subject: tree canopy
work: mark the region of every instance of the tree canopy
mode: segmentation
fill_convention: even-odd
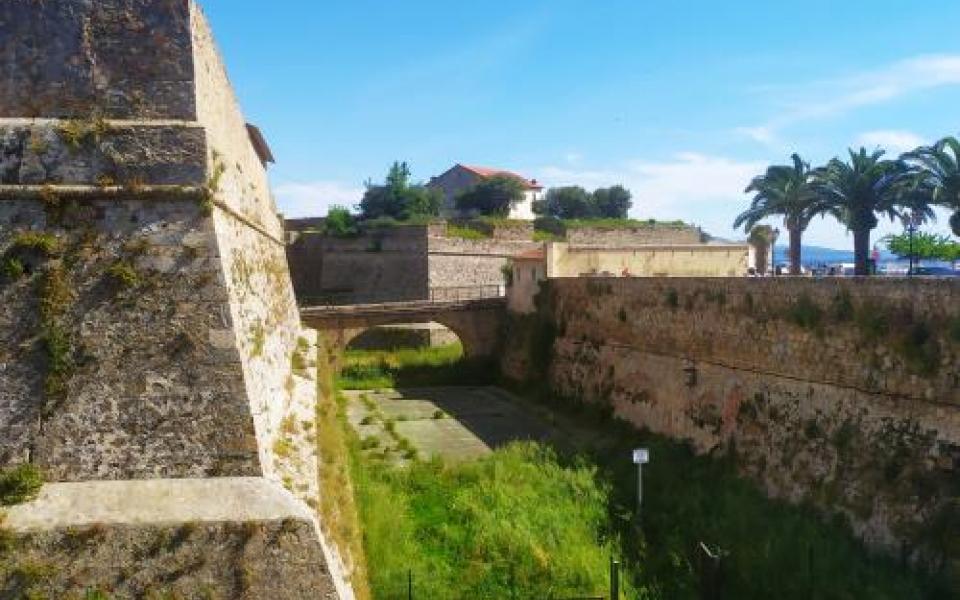
[[[886,215],[892,219],[901,215],[905,209],[925,217],[932,217],[932,211],[925,202],[923,194],[918,194],[916,184],[912,182],[910,167],[903,160],[883,160],[884,151],[878,149],[869,154],[864,147],[857,151],[850,149],[848,163],[835,157],[826,166],[816,170],[813,174],[815,188],[819,197],[829,206],[828,210],[842,221],[854,235],[855,269],[856,275],[868,275],[870,233],[878,224],[878,215]]]
[[[406,220],[420,215],[433,216],[439,215],[443,200],[442,192],[419,185],[410,185],[410,170],[406,162],[394,162],[387,174],[383,184],[366,183],[366,191],[359,207],[363,219],[372,219],[387,217],[399,220]]]
[[[632,204],[632,193],[620,184],[607,188],[600,188],[591,193],[579,186],[573,186],[550,188],[543,199],[534,203],[534,212],[539,215],[568,220],[573,219],[625,219]]]
[[[756,269],[761,275],[766,273],[769,267],[768,261],[770,249],[775,242],[777,236],[772,227],[768,225],[754,225],[749,232],[748,242],[756,248]]]
[[[799,274],[801,270],[802,235],[814,217],[827,211],[830,207],[816,192],[813,185],[810,166],[795,152],[791,157],[791,165],[771,165],[765,173],[754,178],[744,192],[755,194],[749,209],[739,215],[734,222],[734,228],[744,227],[749,232],[762,220],[772,216],[781,216],[789,235],[790,251],[790,274]]]
[[[357,234],[358,230],[354,216],[350,212],[345,206],[334,205],[329,208],[325,222],[326,231],[330,234],[339,237],[347,237]]]
[[[948,236],[922,232],[914,233],[912,242],[908,233],[888,236],[883,240],[890,251],[899,257],[904,258],[911,256],[921,259],[952,261],[960,260],[960,243],[953,240]]]
[[[954,234],[960,236],[960,141],[954,137],[945,137],[932,146],[919,148],[903,156],[903,160],[915,166],[915,179],[922,191],[928,194],[930,202],[954,211],[950,219],[950,224]]]
[[[456,199],[456,205],[459,210],[474,212],[484,215],[504,217],[509,215],[512,208],[523,200],[525,189],[524,182],[517,178],[506,175],[496,175],[482,180],[472,187],[459,195]]]

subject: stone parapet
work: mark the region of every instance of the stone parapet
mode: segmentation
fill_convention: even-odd
[[[651,224],[647,225],[606,227],[569,227],[566,232],[566,241],[573,246],[604,246],[627,247],[641,245],[672,245],[699,244],[703,242],[701,231],[696,227],[680,225]]]

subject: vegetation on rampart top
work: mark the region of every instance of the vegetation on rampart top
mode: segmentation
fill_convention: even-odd
[[[448,224],[446,230],[446,235],[451,238],[455,238],[467,240],[483,240],[490,239],[492,236],[490,232],[468,226],[452,224]]]
[[[632,204],[632,193],[620,184],[609,188],[599,188],[591,193],[579,186],[558,187],[549,189],[542,198],[534,202],[533,211],[539,216],[570,220],[583,219],[606,219],[621,220],[626,219]]]
[[[523,201],[525,193],[525,182],[514,176],[504,174],[485,177],[456,197],[456,206],[458,210],[471,214],[485,215],[500,218],[506,218],[516,206]]]
[[[442,193],[419,184],[411,184],[411,172],[407,163],[396,161],[390,168],[382,184],[375,184],[370,181],[366,182],[366,190],[359,206],[361,216],[365,221],[385,217],[403,222],[415,216],[438,216],[443,200]]]
[[[540,216],[534,222],[535,231],[551,234],[558,239],[565,238],[568,230],[587,229],[606,230],[606,231],[629,230],[681,229],[693,227],[681,221],[659,221],[654,219],[642,220],[626,218],[598,218],[576,219],[563,219],[547,216]]]

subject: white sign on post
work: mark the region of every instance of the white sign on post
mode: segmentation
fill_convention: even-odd
[[[649,461],[649,453],[648,449],[644,448],[640,448],[633,451],[633,462],[638,465],[647,464]]]

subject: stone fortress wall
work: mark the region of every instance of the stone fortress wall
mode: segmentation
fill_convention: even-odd
[[[317,403],[314,334],[302,329],[285,260],[283,232],[261,163],[199,6],[189,0],[142,0],[54,1],[10,0],[0,4],[0,77],[0,210],[0,467],[29,461],[43,468],[53,494],[68,482],[154,479],[175,497],[182,478],[263,478],[278,490],[315,505],[318,495],[316,449],[306,425],[314,422]],[[309,511],[274,513],[273,518],[308,519],[315,553],[336,568]],[[332,577],[341,596],[351,594],[342,578]]]
[[[339,304],[423,300],[431,297],[431,291],[481,286],[503,286],[504,278],[501,268],[506,265],[509,257],[540,245],[531,240],[495,239],[468,240],[446,236],[445,226],[410,225],[376,229],[355,237],[341,238],[308,231],[297,232],[292,243],[288,244],[287,253],[295,288],[302,304],[331,303]]]
[[[670,245],[691,245],[703,243],[703,234],[699,228],[679,223],[675,225],[669,224],[657,223],[648,225],[640,225],[633,227],[577,227],[568,229],[565,236],[568,243],[574,246],[602,246],[621,247],[639,245],[651,245],[655,246]]]
[[[354,237],[342,238],[327,235],[319,231],[317,219],[287,220],[289,241],[287,252],[295,289],[301,302],[338,304],[417,300],[453,294],[457,288],[493,287],[505,285],[503,268],[507,266],[510,258],[524,252],[542,248],[543,244],[533,241],[533,223],[508,222],[504,225],[473,223],[468,226],[482,229],[489,237],[482,239],[467,239],[448,235],[446,223],[378,228]],[[701,244],[701,234],[697,228],[659,225],[620,229],[586,228],[569,230],[566,235],[571,248],[625,246],[656,244]]]
[[[741,471],[761,484],[770,495],[815,505],[847,516],[856,532],[871,545],[908,558],[952,561],[958,567],[953,534],[957,518],[960,472],[960,287],[954,280],[683,279],[598,279],[551,279],[538,299],[539,313],[518,318],[505,345],[504,372],[515,380],[546,376],[554,393],[610,407],[618,416],[634,424],[690,443],[699,453],[733,453]]]

